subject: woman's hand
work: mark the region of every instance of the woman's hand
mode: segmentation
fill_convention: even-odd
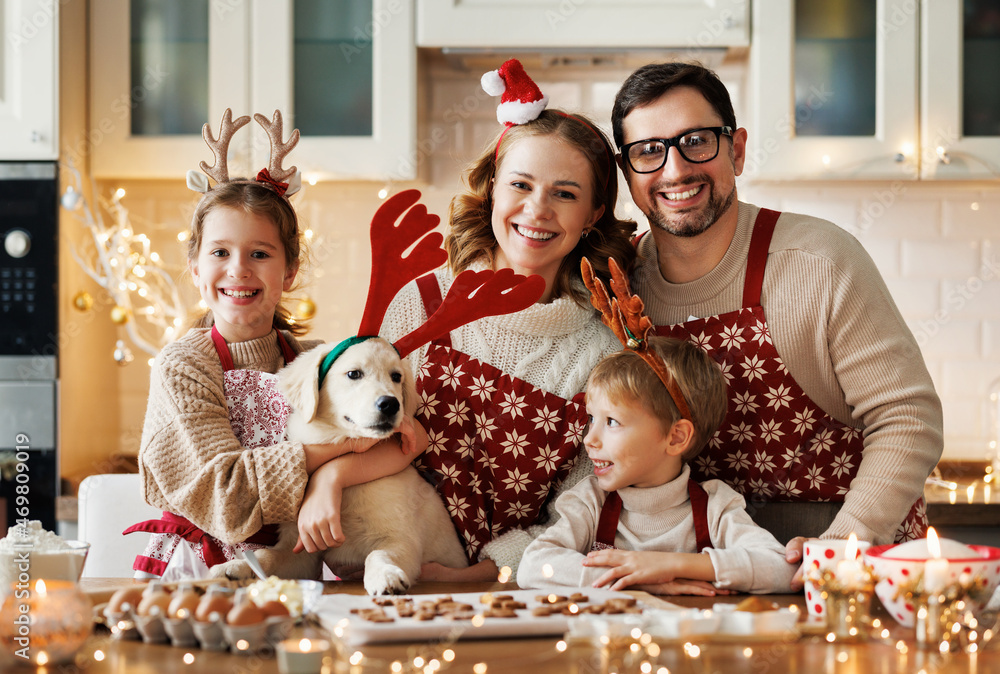
[[[497,582],[500,571],[492,560],[487,559],[469,567],[463,568],[446,567],[436,562],[430,562],[422,565],[419,580],[427,582],[477,582],[488,581]]]
[[[799,563],[799,567],[792,579],[791,584],[791,591],[796,592],[801,591],[804,585],[802,560],[803,562],[803,556],[804,542],[809,539],[803,537],[794,537],[786,544],[786,562],[793,564]]]
[[[323,465],[310,477],[298,516],[297,523],[299,538],[292,552],[298,553],[304,550],[310,553],[316,552],[339,546],[346,541],[341,526],[341,501],[343,488],[340,479],[338,462],[332,461]]]

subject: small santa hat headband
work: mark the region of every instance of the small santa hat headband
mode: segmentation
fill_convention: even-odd
[[[596,277],[588,259],[584,256],[581,260],[581,272],[586,286],[590,292],[592,305],[601,312],[603,323],[613,331],[626,349],[634,352],[649,365],[664,385],[683,419],[693,422],[692,414],[679,386],[662,359],[649,347],[648,336],[653,328],[652,322],[644,313],[644,305],[641,299],[632,293],[627,279],[613,257],[608,259],[611,278],[611,286],[615,296],[611,298],[603,282]]]
[[[502,140],[511,126],[525,124],[534,120],[545,110],[549,99],[526,72],[522,64],[516,59],[509,59],[496,70],[485,73],[481,78],[481,85],[484,91],[493,96],[501,95],[501,102],[497,108],[497,120],[506,127],[498,139],[495,152],[497,158]],[[611,152],[600,133],[587,120],[556,110],[552,111],[568,119],[577,120],[592,130],[603,148],[608,162],[608,174],[605,178],[605,187],[611,173]]]
[[[299,129],[293,130],[287,141],[283,141],[283,125],[281,112],[276,109],[270,122],[263,114],[255,113],[254,118],[266,132],[270,140],[270,155],[269,166],[258,173],[254,182],[268,185],[280,196],[289,197],[301,189],[301,175],[294,166],[284,170],[281,166],[283,159],[296,145],[299,139]],[[208,122],[203,127],[203,137],[206,143],[213,152],[216,160],[214,166],[209,166],[202,160],[199,165],[204,174],[194,170],[187,171],[186,180],[188,189],[205,194],[210,188],[208,177],[213,178],[217,184],[229,182],[252,182],[229,179],[227,159],[229,145],[234,133],[250,122],[250,117],[242,116],[235,120],[232,119],[232,110],[227,108],[223,116],[217,139],[213,137]]]

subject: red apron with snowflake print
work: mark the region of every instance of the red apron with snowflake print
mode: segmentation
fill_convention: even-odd
[[[620,496],[616,490],[608,493],[606,499],[602,505],[592,551],[615,549],[615,541],[618,524],[623,504]],[[696,536],[696,551],[699,553],[712,546],[708,517],[708,496],[701,484],[692,479],[688,479],[688,492],[692,510],[694,528]]]
[[[709,353],[720,365],[728,383],[728,412],[719,430],[691,466],[692,476],[696,480],[721,479],[750,500],[779,502],[843,502],[861,462],[864,446],[861,432],[834,419],[813,402],[792,377],[773,344],[760,298],[771,237],[780,213],[762,208],[755,222],[749,250],[742,308],[728,313],[656,328],[656,334],[689,340]],[[920,497],[896,532],[896,542],[923,537],[927,526],[924,500]]]
[[[475,564],[484,545],[507,531],[535,525],[549,494],[565,478],[577,456],[586,419],[582,392],[570,402],[452,348],[448,334],[431,343],[416,382],[421,401],[416,416],[428,433],[429,448],[413,463],[440,493],[462,539],[469,561]],[[425,275],[416,281],[428,316],[441,304],[441,292],[434,274]]]
[[[277,375],[253,370],[235,369],[228,345],[214,326],[211,335],[224,370],[224,391],[234,434],[245,449],[274,445],[284,440],[286,426],[290,408],[276,386]],[[249,549],[254,550],[277,544],[277,525],[266,525],[248,539],[233,546],[226,544],[200,529],[182,516],[164,512],[160,519],[142,522],[125,529],[124,534],[140,531],[152,534],[143,554],[137,556],[133,566],[135,570],[158,576],[162,575],[178,545],[185,541],[209,567],[238,558],[237,550]],[[276,331],[279,345],[286,363],[290,363],[296,355],[280,331]]]

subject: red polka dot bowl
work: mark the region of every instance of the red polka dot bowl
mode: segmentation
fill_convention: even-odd
[[[875,592],[888,612],[904,627],[913,627],[915,620],[915,608],[912,601],[906,599],[899,590],[900,586],[909,585],[921,578],[926,559],[893,557],[894,544],[870,547],[864,554],[866,563],[871,566],[878,581],[875,587]],[[975,556],[964,558],[949,558],[947,584],[957,583],[964,574],[981,582],[982,592],[977,594],[981,601],[970,598],[969,603],[974,611],[980,610],[1000,582],[1000,548],[977,545],[969,545]]]

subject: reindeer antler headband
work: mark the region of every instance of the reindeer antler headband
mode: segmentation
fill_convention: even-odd
[[[447,260],[447,254],[442,247],[443,235],[433,231],[440,221],[438,216],[429,213],[423,204],[418,204],[421,192],[410,189],[391,197],[378,209],[371,222],[372,267],[367,301],[357,335],[340,342],[321,362],[319,372],[320,386],[333,363],[346,349],[357,343],[376,337],[386,310],[394,297],[407,283],[443,265]],[[466,270],[456,277],[440,306],[422,325],[393,344],[400,356],[404,357],[421,346],[463,325],[487,316],[511,313],[524,309],[538,301],[545,289],[545,281],[538,274],[527,277],[515,274],[511,269],[478,271]]]
[[[254,118],[266,132],[270,140],[270,153],[269,166],[258,173],[254,182],[270,185],[278,195],[288,197],[296,193],[301,187],[301,175],[294,166],[284,170],[281,166],[283,159],[296,145],[299,139],[299,129],[293,129],[287,141],[283,141],[283,124],[281,112],[276,110],[270,122],[263,114],[255,113]],[[233,121],[231,109],[227,108],[223,116],[217,139],[213,137],[208,122],[203,127],[203,138],[215,156],[215,164],[211,167],[202,160],[199,165],[204,174],[194,170],[189,170],[186,175],[187,185],[192,190],[203,193],[209,191],[210,187],[207,176],[213,178],[217,184],[231,182],[228,171],[228,150],[233,134],[250,122],[250,117],[242,116]]]
[[[651,320],[643,314],[644,306],[642,300],[631,292],[628,281],[614,258],[609,258],[609,267],[611,275],[611,286],[616,298],[611,299],[603,282],[595,276],[589,260],[585,256],[581,261],[581,270],[586,287],[591,291],[591,304],[601,312],[603,323],[611,329],[626,349],[634,352],[651,367],[668,391],[682,418],[694,422],[691,412],[680,388],[661,358],[649,348],[647,337],[653,326]]]

